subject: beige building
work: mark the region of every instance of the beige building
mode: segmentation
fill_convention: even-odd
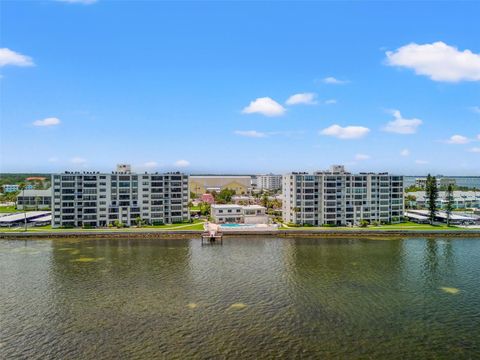
[[[232,175],[226,176],[218,175],[212,176],[208,175],[204,176],[193,176],[193,175],[189,177],[189,190],[194,193],[198,196],[203,194],[208,191],[210,192],[214,191],[219,192],[226,188],[234,190],[237,195],[246,194],[251,191],[251,176],[240,176]]]
[[[266,208],[262,206],[256,205],[250,205],[246,206],[231,204],[211,204],[211,215],[214,222],[222,224],[225,223],[233,223],[256,224],[268,224],[268,217],[266,214]]]

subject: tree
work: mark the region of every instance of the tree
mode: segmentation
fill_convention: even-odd
[[[426,192],[426,196],[429,202],[428,207],[430,223],[433,224],[437,210],[437,204],[436,204],[438,197],[438,191],[437,182],[435,177],[428,174],[426,182],[426,186],[425,190]]]
[[[223,188],[217,195],[216,193],[214,194],[215,200],[217,203],[222,204],[230,203],[232,199],[233,195],[235,195],[235,190],[226,188]]]
[[[405,200],[407,208],[413,208],[416,201],[416,197],[413,195],[406,195]]]
[[[27,222],[26,209],[26,205],[24,193],[26,186],[26,184],[22,182],[22,183],[19,184],[19,189],[22,193],[23,202],[24,218],[24,228],[26,232],[27,230]]]
[[[210,215],[211,207],[211,205],[209,203],[205,202],[201,202],[199,205],[200,214],[204,216],[206,216]]]
[[[39,204],[41,201],[42,200],[40,196],[36,196],[35,199],[35,208],[38,212],[39,208]]]
[[[144,225],[145,221],[139,216],[138,215],[135,219],[135,222],[137,227],[142,227],[140,226]]]
[[[449,184],[447,187],[445,199],[446,202],[445,209],[447,216],[447,226],[450,226],[450,220],[451,214],[454,208],[454,206],[453,185]]]

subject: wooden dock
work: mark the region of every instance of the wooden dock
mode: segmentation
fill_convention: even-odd
[[[201,242],[203,246],[204,242],[207,244],[213,244],[217,242],[217,239],[219,244],[223,244],[223,234],[222,232],[214,231],[206,231],[202,233],[201,238]]]

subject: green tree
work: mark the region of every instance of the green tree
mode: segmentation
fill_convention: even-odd
[[[211,207],[211,205],[209,203],[205,202],[201,202],[199,205],[200,213],[201,215],[206,216],[210,215]]]
[[[445,209],[447,216],[447,226],[450,226],[450,220],[451,214],[454,208],[454,204],[453,187],[450,183],[447,187],[445,199],[446,202]]]
[[[35,199],[35,208],[38,212],[39,208],[39,204],[41,200],[41,197],[40,196],[36,196]]]
[[[416,201],[416,197],[413,195],[406,195],[405,197],[405,201],[407,208],[412,208],[415,206],[413,205]]]
[[[232,200],[233,195],[235,195],[235,190],[224,188],[217,194],[213,195],[215,196],[216,195],[215,200],[217,203],[224,204],[230,203]]]
[[[429,202],[428,207],[430,223],[433,224],[438,209],[437,208],[438,191],[437,182],[435,177],[428,174],[426,182],[426,186],[425,190],[426,192],[426,196]]]

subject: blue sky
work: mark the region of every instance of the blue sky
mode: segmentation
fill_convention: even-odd
[[[71,1],[9,1],[1,3],[0,71],[1,101],[1,172],[84,170],[111,170],[119,162],[131,163],[136,170],[161,171],[177,169],[192,173],[251,173],[323,170],[333,163],[345,164],[351,171],[387,171],[400,174],[480,174],[480,4],[472,2],[453,3],[339,2],[319,3],[227,2]]]

